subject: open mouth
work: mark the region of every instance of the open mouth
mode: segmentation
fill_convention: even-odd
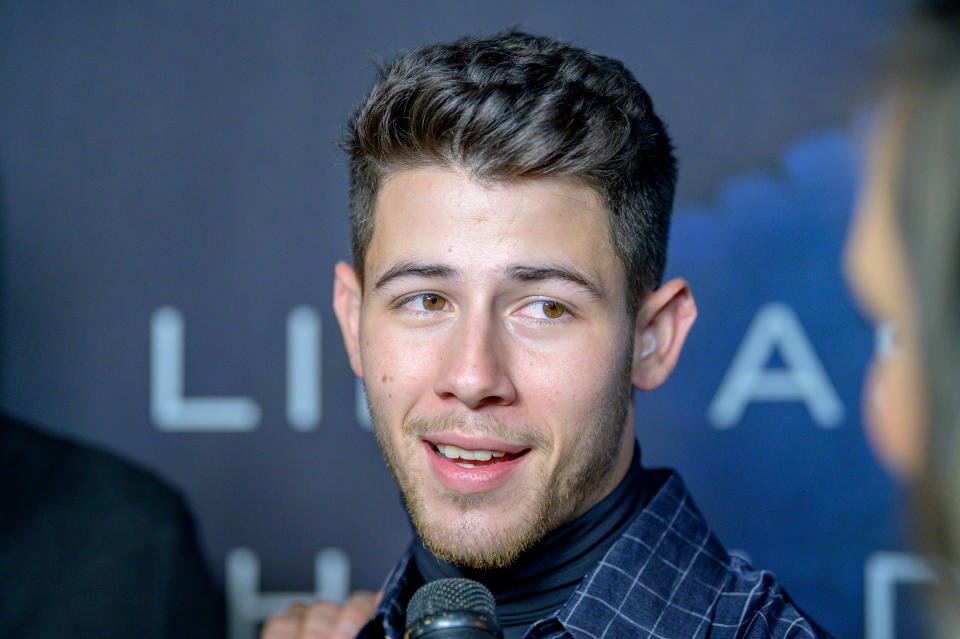
[[[526,454],[530,449],[524,449],[516,453],[491,450],[469,450],[448,444],[430,443],[432,449],[440,458],[448,460],[463,468],[471,469],[484,467],[499,463],[516,459]]]

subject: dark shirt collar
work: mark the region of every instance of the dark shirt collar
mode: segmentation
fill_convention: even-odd
[[[399,639],[403,634],[405,626],[405,606],[410,597],[424,582],[416,567],[411,547],[397,565],[388,577],[383,587],[384,597],[374,616],[358,636],[363,637],[376,637],[383,636],[392,639]],[[590,589],[584,590],[584,585],[592,581],[591,577],[596,570],[597,561],[593,561],[594,566],[588,568],[587,574],[561,608],[552,614],[546,616],[542,621],[558,618],[562,621],[570,617],[571,602],[578,601],[580,613],[590,607]],[[672,474],[668,471],[643,471],[639,466],[639,456],[635,450],[634,464],[643,474],[650,500],[644,512],[652,507],[654,502],[661,496],[662,486]],[[610,555],[622,541],[624,537],[639,533],[637,529],[639,516],[635,515],[628,519],[625,531],[614,539],[599,564],[606,563]],[[635,479],[633,464],[627,477]],[[605,590],[606,586],[597,584],[595,587]],[[678,477],[677,482],[683,490]],[[570,523],[576,524],[579,519]]]
[[[526,635],[532,639],[569,637],[585,639],[649,636],[726,639],[830,638],[795,606],[770,572],[753,570],[742,560],[730,557],[708,528],[677,474],[667,470],[650,472],[652,496],[645,508],[635,517],[597,565],[583,579],[561,609],[532,625]],[[383,600],[374,617],[357,636],[361,639],[400,639],[404,631],[404,606],[420,582],[409,551],[386,581]]]
[[[465,578],[481,582],[490,589],[496,599],[497,611],[506,639],[519,639],[526,628],[538,620],[556,612],[569,598],[580,581],[600,560],[646,503],[648,494],[648,482],[640,462],[640,447],[635,445],[632,462],[626,474],[612,492],[579,517],[555,529],[507,568],[482,570],[463,569],[435,557],[422,543],[416,534],[412,546],[414,564],[424,583],[443,578]]]

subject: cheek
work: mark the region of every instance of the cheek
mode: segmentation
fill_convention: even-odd
[[[516,367],[515,377],[518,387],[529,400],[541,404],[555,406],[575,404],[584,396],[584,384],[590,381],[584,379],[582,372],[587,361],[580,352],[565,352],[526,354],[521,365]]]
[[[573,349],[546,357],[539,356],[528,359],[521,368],[525,376],[519,380],[518,387],[528,403],[539,413],[543,421],[554,424],[554,436],[566,439],[576,436],[585,423],[591,423],[607,401],[613,401],[609,396],[611,362],[601,355],[603,348],[597,348],[595,341],[593,346]]]
[[[364,381],[370,400],[376,403],[381,414],[388,415],[404,409],[404,402],[410,402],[419,393],[429,377],[432,366],[436,363],[437,356],[431,356],[430,350],[419,344],[409,344],[399,336],[384,332],[371,331],[370,335],[378,335],[378,338],[363,341],[361,348],[364,373]]]
[[[863,408],[868,438],[877,456],[895,476],[908,480],[916,477],[922,468],[924,443],[922,404],[918,367],[909,355],[898,354],[888,358],[873,358],[868,369],[863,391]]]

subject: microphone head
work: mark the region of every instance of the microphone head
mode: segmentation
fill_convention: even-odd
[[[405,639],[416,639],[430,633],[436,639],[463,637],[502,637],[502,632],[496,616],[496,605],[492,593],[483,585],[473,580],[461,578],[449,578],[429,582],[415,592],[407,606]]]

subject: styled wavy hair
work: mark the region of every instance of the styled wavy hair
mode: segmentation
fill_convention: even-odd
[[[650,96],[621,62],[548,38],[512,31],[483,38],[466,37],[450,44],[429,45],[401,55],[380,71],[378,81],[351,117],[344,147],[350,155],[350,225],[354,266],[363,285],[364,259],[372,236],[377,195],[386,178],[394,171],[428,166],[462,170],[476,180],[498,182],[554,176],[578,179],[596,192],[607,209],[611,242],[627,277],[630,313],[634,314],[644,294],[657,288],[662,280],[676,177],[676,163],[666,128],[654,112]]]

